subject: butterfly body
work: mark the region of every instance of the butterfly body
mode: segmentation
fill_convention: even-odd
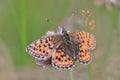
[[[77,53],[77,51],[78,51],[76,46],[75,45],[75,44],[72,39],[72,38],[68,33],[70,32],[67,32],[64,28],[64,26],[62,30],[64,30],[62,32],[62,36],[63,44],[66,46],[64,50],[66,55],[67,52],[68,55],[72,57],[76,57]]]

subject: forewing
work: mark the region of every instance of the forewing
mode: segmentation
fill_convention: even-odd
[[[64,48],[65,50],[65,45],[61,44],[58,48],[55,49],[53,54],[52,57],[52,63],[53,67],[57,68],[58,69],[69,69],[73,67],[74,65],[74,59],[70,56],[67,54],[69,53],[65,53],[65,52]]]
[[[31,55],[38,60],[46,60],[51,57],[54,47],[57,47],[55,46],[59,45],[60,39],[61,39],[61,35],[55,34],[57,35],[52,35],[44,37],[33,42],[26,48],[27,52],[31,53],[29,54]]]
[[[71,31],[67,33],[71,36],[71,38],[76,44],[80,44],[85,45],[89,48],[87,49],[94,49],[96,45],[96,41],[93,35],[87,32],[83,31]]]

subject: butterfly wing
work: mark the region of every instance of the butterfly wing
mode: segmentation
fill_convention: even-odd
[[[37,60],[36,58],[36,63],[37,65],[42,66],[51,65],[51,56],[49,59],[45,60]]]
[[[77,31],[75,32],[69,32],[69,34],[75,44],[77,44],[78,50],[78,52],[77,57],[80,63],[82,64],[86,64],[90,63],[92,59],[89,49],[91,49],[91,50],[95,48],[96,44],[96,43],[95,39],[93,35],[87,32],[83,31]]]
[[[53,53],[53,49],[58,45],[59,45],[60,39],[61,39],[61,35],[56,34],[54,35],[50,35],[45,37],[41,37],[43,38],[37,40],[33,42],[29,45],[28,46],[26,49],[28,53],[29,51],[30,55],[32,55],[35,59],[40,60],[46,60],[51,57],[52,53]]]
[[[73,41],[77,44],[87,45],[85,46],[89,47],[87,48],[93,50],[94,49],[96,45],[96,41],[93,35],[87,32],[83,31],[70,31],[68,34],[70,35]]]
[[[58,69],[69,69],[73,67],[74,65],[74,60],[70,55],[69,57],[68,53],[66,53],[64,49],[65,49],[65,45],[61,44],[58,48],[55,49],[53,54],[52,57],[52,63],[53,67],[57,68]]]
[[[81,65],[82,64],[89,64],[91,62],[92,58],[88,49],[85,45],[79,45],[79,49],[77,57]]]

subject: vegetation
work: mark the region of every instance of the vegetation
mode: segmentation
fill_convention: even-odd
[[[0,10],[0,63],[0,79],[3,80],[34,80],[32,79],[39,80],[69,80],[71,77],[71,80],[119,80],[120,78],[119,73],[120,75],[120,63],[119,65],[120,57],[119,51],[120,47],[120,33],[119,29],[120,25],[120,12],[118,8],[114,5],[109,9],[106,8],[105,5],[99,7],[94,4],[93,0],[92,1],[88,0],[4,0],[0,0],[1,7]],[[71,17],[75,10],[76,14],[80,14],[80,11],[84,9],[84,10],[88,10],[91,12],[92,16],[96,22],[96,25],[91,33],[95,35],[96,41],[96,45],[97,43],[96,49],[92,54],[93,59],[90,65],[81,65],[77,62],[76,61],[76,65],[72,71],[70,71],[70,77],[69,75],[69,71],[65,70],[65,71],[60,70],[60,71],[53,68],[51,66],[49,67],[42,68],[36,65],[34,60],[25,50],[26,46],[36,39],[37,39],[44,35],[47,31],[52,30],[57,30],[58,26],[64,24],[62,24],[65,20],[67,18]],[[84,29],[77,25],[76,28],[74,25],[74,30],[77,29]],[[46,21],[46,19],[50,19],[50,23]]]

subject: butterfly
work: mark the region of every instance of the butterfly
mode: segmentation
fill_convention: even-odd
[[[41,38],[36,40],[29,45],[27,46],[26,51],[32,56],[36,59],[36,63],[39,65],[43,66],[44,65],[52,64],[53,67],[59,69],[72,69],[70,68],[74,67],[75,61],[78,60],[80,64],[89,64],[91,62],[92,58],[90,52],[90,50],[94,50],[96,45],[96,41],[93,35],[88,32],[77,30],[79,31],[67,31],[64,27],[60,27],[58,32],[57,33],[50,31],[47,32],[45,36],[41,37]]]

